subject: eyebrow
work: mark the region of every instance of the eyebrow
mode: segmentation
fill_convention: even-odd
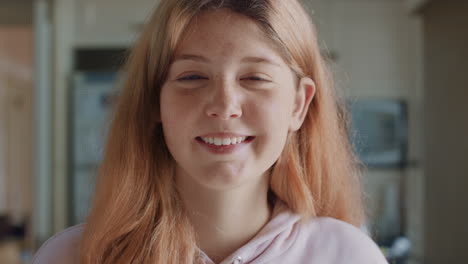
[[[189,60],[206,63],[210,62],[210,60],[202,56],[195,55],[189,54],[183,54],[176,57],[175,58],[173,62],[181,61],[185,60]]]
[[[190,60],[204,63],[208,63],[211,61],[207,58],[202,56],[190,54],[183,54],[176,57],[175,58],[173,62],[174,63],[178,61]],[[263,63],[270,64],[275,66],[282,67],[276,62],[271,60],[264,57],[248,56],[250,57],[245,57],[240,61],[243,63]]]
[[[262,63],[271,64],[280,67],[280,64],[267,58],[261,57],[246,57],[242,59],[241,62],[259,63]]]

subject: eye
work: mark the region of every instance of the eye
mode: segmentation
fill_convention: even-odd
[[[270,81],[261,77],[257,76],[249,76],[251,77],[242,78],[241,80],[253,81],[266,82],[270,82]]]
[[[207,78],[202,76],[193,74],[194,75],[189,75],[182,77],[176,80],[180,81],[193,81],[206,80]]]

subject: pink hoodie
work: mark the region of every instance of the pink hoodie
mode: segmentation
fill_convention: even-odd
[[[386,260],[374,242],[364,233],[352,225],[332,218],[324,217],[316,218],[305,224],[299,222],[300,216],[292,213],[283,203],[277,201],[273,214],[272,220],[249,242],[237,250],[219,264],[323,264],[387,264]],[[79,243],[84,226],[79,225],[67,229],[49,239],[38,251],[32,263],[37,264],[79,264]],[[201,252],[205,264],[216,264],[207,256]]]

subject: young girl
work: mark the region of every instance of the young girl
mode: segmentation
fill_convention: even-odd
[[[86,224],[73,227],[52,238],[39,250],[33,263],[94,263],[223,264],[270,263],[365,264],[386,262],[376,245],[357,228],[364,222],[358,167],[347,138],[345,111],[335,92],[330,75],[319,49],[316,32],[301,4],[296,0],[161,0],[130,56],[126,70],[126,82],[120,95],[105,151],[93,207]]]

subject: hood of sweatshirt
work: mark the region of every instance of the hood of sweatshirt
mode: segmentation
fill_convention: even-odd
[[[307,222],[301,220],[301,216],[292,212],[285,203],[277,199],[270,221],[260,230],[258,234],[243,246],[219,263],[215,263],[205,254],[200,251],[204,264],[282,264],[286,263],[303,264],[315,263],[320,264],[387,264],[386,260],[382,253],[373,241],[366,234],[356,227],[342,221],[327,217],[316,217]]]
[[[246,244],[237,250],[219,264],[240,264],[251,263],[254,259],[256,263],[266,263],[287,251],[294,243],[298,229],[293,227],[300,222],[301,217],[297,214],[293,214],[285,204],[279,200],[277,200],[273,209],[271,220],[259,231],[257,235]],[[206,264],[215,264],[204,252],[200,251],[202,258]]]
[[[317,217],[307,221],[300,221],[301,217],[293,212],[282,202],[278,200],[275,204],[270,221],[248,242],[219,263],[214,263],[205,253],[199,251],[204,264],[283,264],[287,263],[304,264],[388,264],[383,255],[374,242],[364,233],[359,229],[347,223],[328,217]],[[40,248],[32,262],[34,264],[79,264],[79,246],[84,227],[82,224],[70,228],[52,237]]]

